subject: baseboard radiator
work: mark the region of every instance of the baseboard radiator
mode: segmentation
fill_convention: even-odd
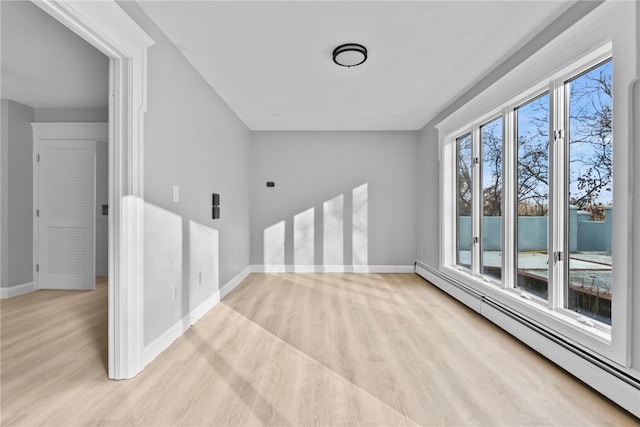
[[[543,325],[522,315],[501,303],[462,283],[420,262],[416,262],[415,267],[417,274],[491,321],[539,353],[633,414],[640,418],[640,380],[603,358],[584,350]]]

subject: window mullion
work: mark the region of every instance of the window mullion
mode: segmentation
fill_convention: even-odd
[[[472,238],[471,253],[472,255],[471,270],[474,275],[481,274],[482,257],[481,250],[481,234],[482,212],[482,190],[481,167],[480,127],[477,125],[472,128],[472,148],[473,157],[472,162],[473,180],[472,203]]]
[[[516,210],[516,159],[516,141],[515,110],[512,108],[504,108],[503,113],[504,120],[503,129],[503,196],[502,194],[503,212],[502,236],[503,242],[503,276],[502,285],[505,289],[509,288],[511,289],[515,288],[516,282],[515,254],[517,249],[516,246],[516,234],[517,218],[515,214]]]
[[[455,157],[456,183],[454,188],[456,196],[455,219],[455,252],[455,258],[458,268],[472,270],[473,258],[473,226],[472,222],[473,218],[473,198],[474,188],[473,177],[474,173],[473,168],[473,143],[471,131],[455,140]]]
[[[564,283],[566,279],[565,260],[568,255],[565,246],[565,234],[567,229],[565,225],[566,213],[565,193],[567,179],[565,166],[566,150],[565,142],[566,138],[564,86],[562,80],[551,82],[550,91],[551,95],[550,104],[551,109],[550,132],[551,159],[550,178],[550,205],[549,264],[549,297],[548,302],[551,309],[563,307],[564,301]]]

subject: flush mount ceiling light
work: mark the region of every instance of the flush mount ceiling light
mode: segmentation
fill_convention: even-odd
[[[333,61],[338,65],[346,67],[351,67],[359,65],[366,61],[367,57],[367,49],[362,45],[354,43],[348,43],[336,47],[333,52]]]

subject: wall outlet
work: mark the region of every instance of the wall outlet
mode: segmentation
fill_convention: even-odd
[[[178,291],[178,287],[179,286],[175,285],[173,287],[173,299],[175,300],[177,299]]]
[[[201,272],[199,272],[198,281],[199,284],[202,284],[203,277],[203,273]]]

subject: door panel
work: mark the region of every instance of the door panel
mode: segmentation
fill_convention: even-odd
[[[49,140],[40,142],[39,180],[38,184],[39,208],[38,232],[39,242],[38,249],[40,269],[39,274],[39,289],[61,289],[92,290],[95,286],[94,240],[95,232],[95,160],[96,148],[95,141],[81,140]]]

